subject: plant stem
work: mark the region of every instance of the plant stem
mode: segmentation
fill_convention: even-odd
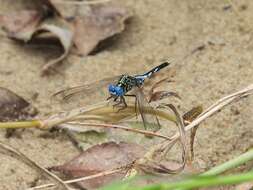
[[[196,188],[206,187],[222,185],[229,185],[241,183],[253,180],[253,171],[242,174],[232,175],[226,176],[222,176],[202,177],[197,177],[193,179],[185,180],[180,182],[167,184],[163,184],[147,186],[143,188],[138,188],[138,190],[170,190],[178,188],[186,190],[188,190]]]
[[[41,121],[39,120],[33,120],[29,121],[25,121],[9,122],[0,122],[0,129],[9,129],[24,128],[33,128],[40,127],[41,125]]]
[[[199,176],[208,176],[217,175],[222,173],[230,169],[234,168],[251,160],[253,160],[253,149],[252,149],[247,152],[242,154],[235,158],[213,168],[206,172],[205,172]]]

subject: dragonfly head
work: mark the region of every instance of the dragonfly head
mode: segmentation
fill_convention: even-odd
[[[124,95],[124,91],[122,87],[116,85],[110,84],[108,88],[110,94],[116,96],[123,96]]]

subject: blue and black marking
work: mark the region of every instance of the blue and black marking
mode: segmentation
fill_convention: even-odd
[[[132,76],[128,75],[122,75],[116,84],[111,84],[108,86],[108,90],[111,96],[110,98],[114,97],[115,101],[118,97],[122,97],[126,95],[126,93],[130,91],[133,87],[141,87],[146,79],[149,78],[155,73],[168,66],[171,63],[165,62],[147,72],[141,75]]]

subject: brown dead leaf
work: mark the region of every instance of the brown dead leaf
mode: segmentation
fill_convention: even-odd
[[[127,19],[132,15],[131,12],[124,7],[117,3],[108,1],[103,2],[94,4],[80,3],[70,3],[62,1],[56,0],[45,0],[44,3],[58,15],[73,25],[74,31],[74,36],[73,42],[76,48],[74,52],[80,55],[85,56],[91,53],[96,47],[100,42],[110,37],[123,31],[125,27],[124,22]]]
[[[43,74],[48,74],[48,71],[52,69],[55,65],[60,62],[68,55],[71,48],[75,46],[75,52],[80,55],[86,56],[92,52],[100,42],[124,30],[124,21],[131,16],[130,12],[125,8],[115,3],[107,2],[89,5],[87,4],[82,5],[70,4],[66,2],[53,0],[41,0],[39,10],[24,10],[4,15],[0,15],[0,25],[4,30],[9,38],[18,40],[28,42],[36,38],[43,36],[44,39],[52,37],[59,40],[65,52],[59,57],[51,61],[43,67]],[[46,35],[41,35],[45,33]]]
[[[149,102],[153,102],[156,101],[161,100],[168,97],[173,96],[179,99],[181,99],[179,95],[178,94],[174,92],[164,91],[156,91],[158,92],[154,92],[151,97],[150,96]]]
[[[47,39],[51,39],[53,38],[58,40],[63,47],[64,53],[59,57],[50,61],[43,67],[42,74],[47,74],[50,69],[65,58],[68,54],[71,47],[72,47],[73,35],[73,30],[70,24],[69,24],[64,20],[58,17],[45,19],[43,11],[31,10],[23,10],[25,11],[20,11],[16,13],[12,13],[8,15],[0,15],[0,24],[7,34],[8,37],[14,39],[26,42],[30,41],[37,38],[41,38],[46,41]],[[51,40],[51,43],[56,42]]]
[[[110,3],[105,4],[91,5],[85,16],[80,16],[75,18],[73,22],[75,28],[74,41],[75,46],[78,54],[83,56],[87,55],[93,51],[100,42],[110,37],[123,31],[125,26],[124,25],[124,21],[132,15],[123,7],[116,4]]]
[[[81,177],[83,176],[87,176],[101,172],[118,168],[128,165],[132,163],[137,159],[141,157],[144,153],[144,148],[137,144],[122,142],[118,143],[112,142],[108,142],[98,145],[96,145],[88,149],[72,160],[60,166],[56,166],[51,168],[52,170],[59,171],[73,178]],[[78,185],[82,186],[83,188],[92,189],[100,187],[116,179],[121,179],[125,175],[127,171],[121,171],[123,172],[96,178],[78,183]]]
[[[11,91],[5,88],[0,87],[0,111],[1,109],[0,116],[0,120],[1,122],[6,121],[21,120],[33,117],[34,116],[37,114],[37,110],[33,107],[24,99]]]
[[[177,93],[168,91],[154,91],[163,84],[165,83],[174,82],[173,80],[169,80],[168,78],[165,78],[157,82],[153,85],[149,91],[149,102],[153,102],[156,101],[161,100],[168,97],[173,96],[179,99],[181,99],[181,98]]]
[[[42,20],[43,16],[44,15],[40,12],[36,10],[24,10],[16,12],[5,15],[0,15],[0,25],[7,34],[8,37],[27,42],[31,39],[32,35]]]
[[[46,32],[51,34],[51,37],[58,39],[62,46],[64,50],[64,53],[59,57],[50,61],[43,67],[42,72],[43,75],[48,74],[48,73],[56,64],[61,62],[62,60],[66,58],[66,57],[69,53],[71,46],[72,48],[73,36],[73,32],[71,26],[69,25],[63,20],[59,18],[58,19],[50,20],[48,20],[45,22],[39,27],[34,31],[34,34],[42,32]]]
[[[78,1],[68,1],[70,2],[59,0],[42,0],[43,3],[52,10],[58,15],[63,18],[65,19],[69,19],[74,18],[77,16],[85,15],[88,9],[90,9],[89,5],[85,4],[80,4],[76,5],[78,4],[74,3]]]

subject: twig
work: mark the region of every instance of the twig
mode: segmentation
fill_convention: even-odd
[[[137,129],[126,127],[118,125],[108,124],[98,124],[92,123],[76,122],[69,122],[65,124],[78,125],[89,126],[93,127],[108,128],[119,129],[127,131],[132,132],[138,133],[150,136],[154,136],[169,140],[171,140],[171,138],[164,135],[149,131]],[[63,126],[65,125],[64,123]],[[66,126],[65,128],[67,128]]]
[[[98,4],[108,2],[112,1],[110,0],[100,0],[84,1],[73,1],[75,0],[70,1],[56,0],[54,0],[54,3],[61,4],[65,4],[80,5],[87,5]]]
[[[216,103],[211,106],[205,111],[196,119],[186,126],[185,129],[187,131],[198,125],[206,119],[214,114],[222,108],[231,103],[234,101],[238,100],[249,95],[253,94],[253,84],[250,85],[242,90],[241,90],[237,92],[220,99]],[[172,139],[176,139],[180,137],[180,136],[179,132],[172,137]]]
[[[21,158],[23,162],[24,162],[29,165],[33,168],[42,173],[46,176],[53,180],[58,184],[64,188],[65,189],[69,190],[70,188],[65,184],[64,183],[59,177],[54,174],[50,172],[46,169],[40,166],[32,160],[25,155],[9,145],[6,144],[2,142],[0,142],[0,147],[12,155],[13,155],[18,158]]]
[[[65,181],[62,181],[66,184],[69,184],[78,182],[83,181],[90,180],[96,178],[101,177],[112,174],[117,173],[123,170],[124,168],[125,170],[125,167],[121,167],[121,168],[116,169],[102,172],[92,175],[79,178]],[[28,190],[35,190],[45,188],[52,187],[56,185],[52,183],[49,184],[47,184],[34,187],[27,189]]]

